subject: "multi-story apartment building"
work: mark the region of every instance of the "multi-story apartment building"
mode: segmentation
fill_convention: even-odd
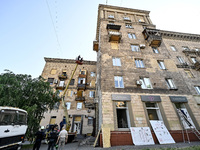
[[[96,75],[96,61],[83,61],[83,64],[78,66],[70,83],[66,95],[63,95],[63,92],[67,85],[76,66],[76,61],[74,60],[67,59],[45,58],[46,63],[43,70],[42,75],[43,78],[46,79],[53,88],[60,91],[60,96],[64,96],[65,106],[67,107],[69,119],[71,126],[69,132],[75,132],[82,135],[88,134],[92,133],[94,128],[93,125],[93,120],[95,116],[95,110],[94,99],[95,93],[96,87],[95,89]],[[44,115],[44,119],[42,119],[40,125],[45,126],[51,124],[55,124],[59,125],[62,120],[66,117],[64,111],[63,106],[58,104],[54,110],[46,112]]]
[[[166,31],[156,29],[149,16],[149,11],[126,8],[104,5],[99,5],[97,22],[96,39],[93,43],[93,48],[97,53],[97,84],[96,99],[98,106],[96,113],[98,130],[104,128],[106,132],[102,132],[102,136],[110,136],[111,146],[118,145],[128,145],[132,144],[130,127],[151,127],[150,120],[159,120],[163,121],[166,127],[176,142],[179,142],[183,140],[182,124],[177,111],[180,108],[190,119],[193,125],[198,129],[200,124],[200,63],[200,35]],[[191,132],[189,132],[190,140],[197,140],[197,137]],[[153,131],[152,132],[156,144],[158,142]],[[107,131],[111,131],[109,135]]]

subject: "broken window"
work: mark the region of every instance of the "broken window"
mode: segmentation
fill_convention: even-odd
[[[148,116],[149,120],[163,120],[159,109],[158,104],[154,102],[155,103],[150,102],[146,102],[145,104]]]
[[[115,105],[116,105],[117,121],[118,128],[129,128],[130,126],[130,122],[128,117],[129,117],[127,104],[126,101],[119,101],[121,102],[116,102]]]

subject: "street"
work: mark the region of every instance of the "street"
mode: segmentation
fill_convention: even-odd
[[[84,145],[80,146],[78,141],[73,143],[69,143],[65,145],[65,150],[95,150],[93,149],[98,150],[106,149],[109,150],[131,150],[135,149],[133,150],[145,149],[149,149],[158,148],[156,149],[162,148],[160,149],[167,148],[182,148],[187,147],[200,146],[200,142],[183,143],[168,144],[162,145],[158,144],[152,145],[147,145],[137,146],[133,145],[119,146],[114,146],[109,148],[95,147],[95,148],[92,146],[88,145]],[[47,150],[48,146],[47,144],[42,144],[40,148],[40,150]],[[28,150],[33,150],[31,149],[25,149]],[[55,148],[54,150],[56,150]]]

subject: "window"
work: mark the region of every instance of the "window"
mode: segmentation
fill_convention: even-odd
[[[137,68],[144,68],[145,67],[142,59],[135,59],[135,63]]]
[[[133,24],[127,23],[125,25],[126,28],[133,28],[132,25]]]
[[[82,108],[82,104],[83,103],[79,102],[77,104],[77,110],[83,109]]]
[[[91,72],[90,76],[93,77],[95,77],[95,72]]]
[[[109,20],[110,19],[114,19],[114,15],[108,15]]]
[[[67,94],[67,96],[68,96],[72,97],[73,95],[73,91],[71,90],[69,90]]]
[[[67,102],[65,103],[67,110],[70,110],[71,104],[71,102]]]
[[[191,57],[192,62],[195,63],[197,62],[195,57]]]
[[[191,50],[186,46],[182,46],[182,49],[187,51]]]
[[[175,47],[176,46],[171,45],[173,46],[170,46],[171,50],[173,51],[177,51]]]
[[[109,21],[109,24],[114,25],[114,21]]]
[[[165,64],[164,66],[164,61],[158,61],[158,62],[160,69],[164,69],[162,70],[166,69]]]
[[[128,37],[131,39],[136,39],[136,35],[133,33],[128,33]]]
[[[117,122],[118,128],[128,128],[130,127],[130,123],[129,118],[128,109],[127,102],[125,101],[121,101],[119,102],[115,102],[117,117]]]
[[[120,58],[113,58],[113,66],[121,66],[121,63]]]
[[[158,104],[154,102],[155,103],[150,102],[146,102],[145,104],[148,116],[149,120],[163,120],[159,109]]]
[[[194,86],[195,89],[198,94],[199,96],[200,94],[200,86]]]
[[[118,50],[119,49],[118,46],[118,42],[110,42],[111,46],[111,49],[115,49]]]
[[[115,88],[124,88],[123,77],[119,76],[115,76],[114,78],[115,84]]]
[[[185,62],[182,57],[178,56],[177,57],[178,61],[182,64],[185,63]]]
[[[140,49],[139,45],[131,45],[131,50],[137,52],[141,51],[140,50]]]
[[[159,53],[158,49],[156,47],[152,47],[154,53]]]
[[[141,88],[144,89],[153,89],[149,78],[140,78],[140,80],[142,83]]]
[[[130,18],[128,17],[124,17],[124,20],[126,20],[130,21]]]
[[[80,74],[85,75],[86,75],[86,71],[85,70],[81,70],[80,68]]]
[[[60,81],[59,83],[59,87],[64,87],[64,82],[66,81]]]
[[[93,125],[93,117],[88,117],[88,125]]]
[[[190,70],[184,70],[187,76],[187,77],[191,78],[195,78],[194,77]]]
[[[57,70],[56,69],[52,69],[51,72],[52,75],[56,74]]]
[[[166,78],[166,82],[169,89],[176,89],[176,87],[172,79],[168,78],[167,80]]]
[[[78,78],[78,84],[85,84],[85,78]]]
[[[138,21],[138,22],[143,23],[145,22],[143,18],[139,18]]]
[[[74,85],[75,79],[71,79],[69,86],[70,85]]]
[[[54,78],[48,78],[47,82],[51,83],[49,84],[52,85],[54,81]]]
[[[90,91],[89,93],[89,97],[90,97],[94,98],[95,96],[95,91]]]

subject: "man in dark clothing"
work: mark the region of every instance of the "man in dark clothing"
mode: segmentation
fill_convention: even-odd
[[[43,131],[44,127],[41,127],[40,131],[37,131],[35,135],[36,136],[35,143],[34,142],[33,150],[39,150],[40,146],[41,146],[41,142],[44,138],[45,134]]]
[[[49,143],[48,144],[48,150],[54,150],[55,145],[58,137],[58,126],[55,126],[53,130],[53,131],[50,132],[48,138]]]

